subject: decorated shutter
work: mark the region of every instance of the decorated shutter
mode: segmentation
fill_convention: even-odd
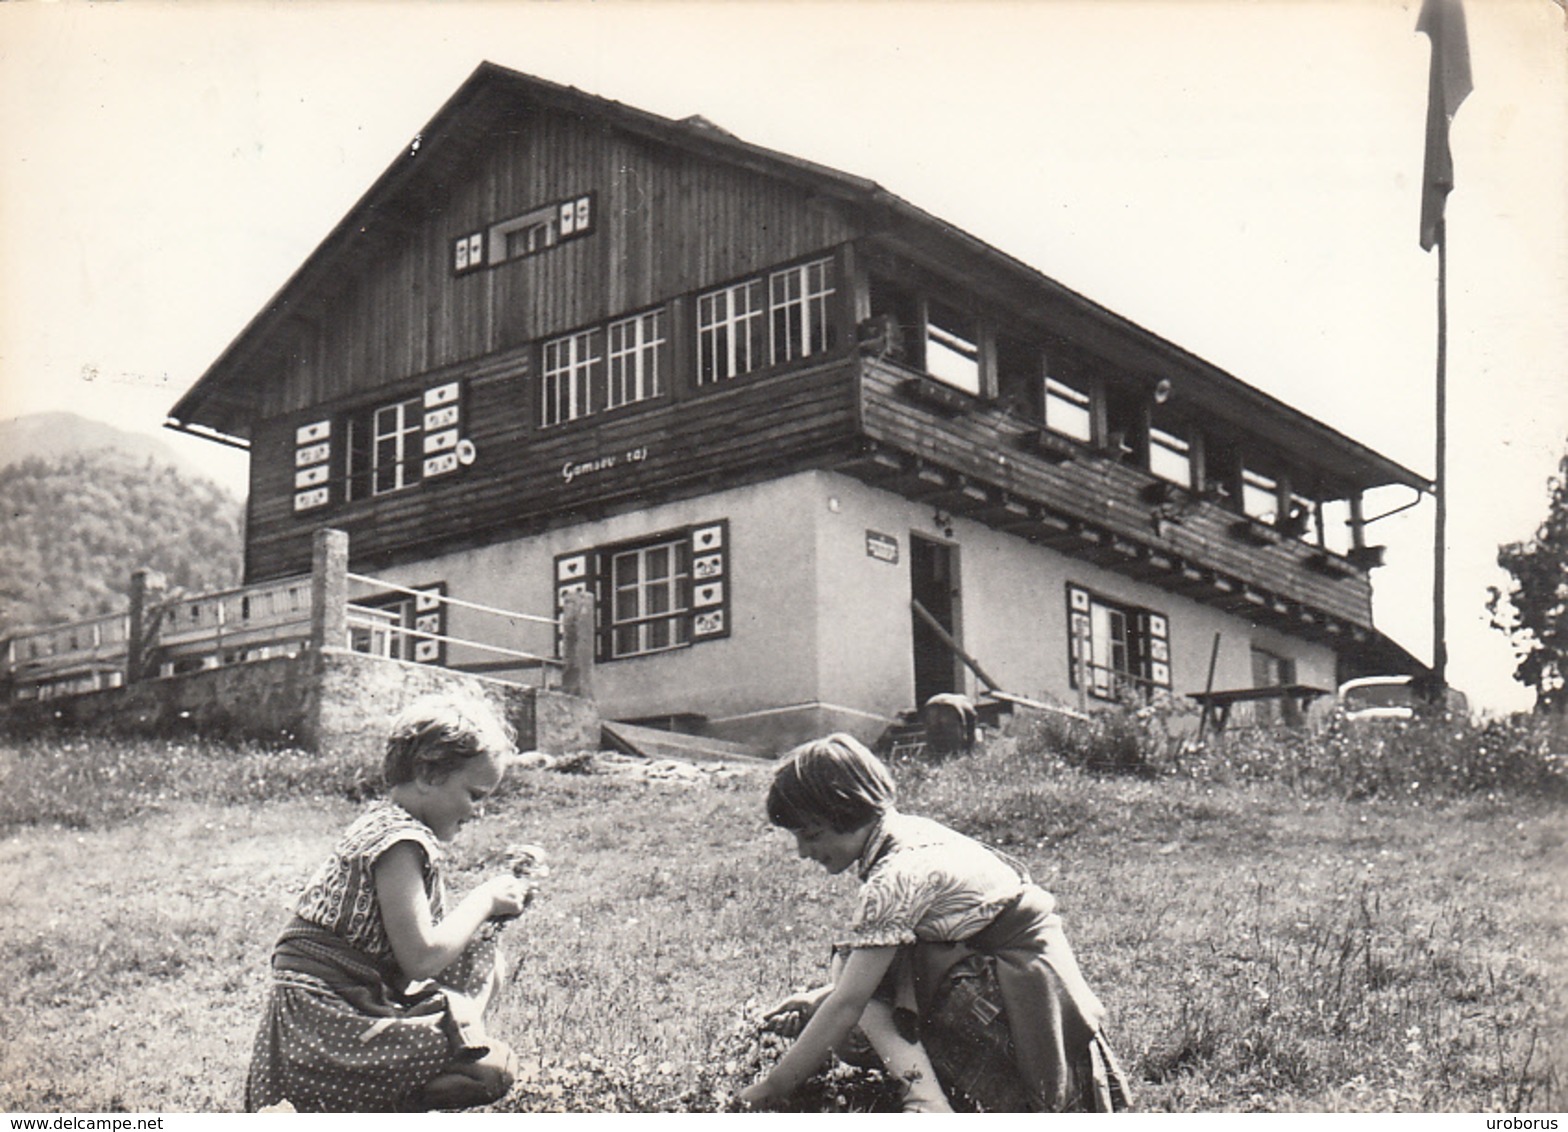
[[[1141,636],[1145,646],[1147,660],[1146,675],[1153,686],[1167,690],[1171,689],[1171,676],[1170,653],[1167,618],[1160,614],[1146,611],[1140,614],[1141,626]]]
[[[422,437],[423,453],[422,477],[428,479],[456,471],[460,465],[460,455],[470,449],[461,448],[461,434],[460,386],[457,381],[424,390],[423,401],[424,412]]]
[[[446,636],[446,603],[442,600],[447,592],[445,582],[418,588],[420,592],[413,597],[412,628],[419,632]],[[447,642],[414,637],[412,641],[412,659],[418,662],[445,666]]]
[[[727,519],[693,529],[691,533],[692,588],[691,603],[693,643],[730,636],[729,602],[728,527]]]
[[[331,500],[330,475],[332,452],[332,423],[329,418],[297,427],[294,455],[294,511],[298,513],[315,510],[328,505]]]
[[[1092,678],[1085,680],[1090,674],[1088,666],[1094,663],[1092,642],[1091,597],[1087,590],[1068,584],[1067,589],[1069,638],[1069,686],[1076,689],[1082,681],[1092,686]]]
[[[556,655],[560,657],[562,649],[562,625],[566,595],[583,591],[595,594],[595,659],[600,660],[606,659],[608,654],[602,611],[604,598],[597,591],[595,566],[597,555],[592,551],[580,551],[556,557],[555,566]]]

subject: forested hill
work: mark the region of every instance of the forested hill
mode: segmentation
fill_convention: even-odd
[[[125,609],[131,571],[144,566],[163,572],[171,586],[198,593],[238,584],[242,559],[242,504],[216,483],[185,473],[152,450],[138,454],[116,447],[26,455],[0,467],[0,639],[21,627],[46,625]],[[9,461],[14,448],[0,457]]]

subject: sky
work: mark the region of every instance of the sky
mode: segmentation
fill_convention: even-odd
[[[746,140],[866,178],[1428,478],[1434,474],[1437,254],[1419,248],[1418,230],[1429,41],[1415,32],[1419,0],[875,0],[452,2],[289,2],[0,3],[0,419],[60,409],[161,436],[215,478],[244,493],[245,454],[161,429],[164,416],[480,63],[487,60],[675,119],[699,113]],[[1557,0],[1469,0],[1466,6],[1474,87],[1451,126],[1457,185],[1448,203],[1448,512],[1445,541],[1448,678],[1480,708],[1499,712],[1529,708],[1506,636],[1488,626],[1487,587],[1509,581],[1495,565],[1498,545],[1530,537],[1547,512],[1547,483],[1568,442],[1568,32]],[[1377,625],[1424,661],[1433,653],[1431,498],[1368,527],[1389,562],[1373,574]],[[1402,507],[1414,493],[1395,488],[1369,498],[1368,516]]]

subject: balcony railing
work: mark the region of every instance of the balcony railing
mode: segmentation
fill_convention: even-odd
[[[427,639],[505,659],[464,668],[538,672],[540,685],[558,684],[570,691],[584,690],[592,649],[572,648],[571,641],[592,642],[592,600],[572,601],[561,619],[496,608],[447,595],[409,589],[387,581],[347,572],[347,536],[337,531],[319,531],[311,574],[197,595],[164,595],[156,575],[143,569],[132,576],[130,610],[69,623],[19,631],[3,642],[0,687],[10,700],[41,700],[118,687],[141,680],[301,653],[310,648],[340,648],[391,659],[412,657],[411,641]],[[428,632],[404,623],[398,611],[358,603],[349,595],[350,585],[369,586],[381,593],[405,593],[546,631],[547,644],[533,651],[485,640]]]

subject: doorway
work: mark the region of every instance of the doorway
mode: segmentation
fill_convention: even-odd
[[[960,593],[958,581],[958,547],[910,534],[911,596],[954,641],[960,641]],[[921,706],[931,695],[962,691],[961,661],[939,632],[912,608],[912,627],[915,706]]]

